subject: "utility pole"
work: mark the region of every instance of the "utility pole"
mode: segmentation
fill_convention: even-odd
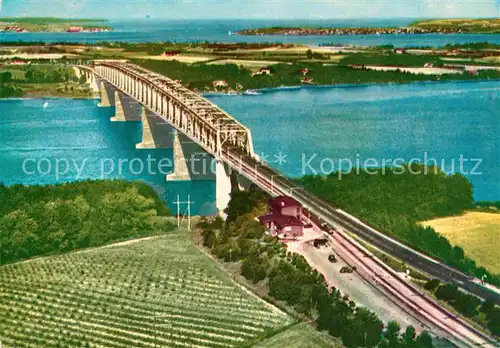
[[[185,204],[187,205],[186,214],[187,212],[188,222],[188,231],[192,230],[191,229],[191,204],[194,203],[190,198],[190,194],[188,194],[188,197],[187,201],[180,201],[180,197],[181,196],[177,195],[177,200],[173,203],[176,203],[177,207],[177,224],[178,228],[180,228],[182,220],[184,220],[184,213],[181,221],[181,204]]]

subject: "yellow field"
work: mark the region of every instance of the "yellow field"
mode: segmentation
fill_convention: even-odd
[[[500,273],[500,254],[499,250],[500,232],[500,214],[496,213],[476,212],[468,212],[460,216],[441,218],[423,222],[424,225],[433,227],[436,231],[447,237],[451,243],[462,247],[467,255],[476,260],[477,264],[485,267],[493,273]]]
[[[189,64],[207,61],[212,59],[215,57],[209,56],[202,56],[188,55],[184,55],[180,54],[175,56],[166,56],[158,55],[154,56],[141,54],[132,54],[129,58],[157,60],[171,61],[175,60],[180,62]]]

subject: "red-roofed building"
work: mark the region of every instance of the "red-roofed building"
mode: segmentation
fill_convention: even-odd
[[[83,27],[69,27],[67,30],[67,32],[74,33],[81,32],[83,31]]]
[[[260,222],[268,228],[272,234],[285,239],[292,239],[303,235],[303,224],[301,220],[302,208],[301,204],[293,198],[288,196],[278,196],[269,200],[269,204],[271,211],[269,214],[259,217]]]
[[[269,200],[269,205],[273,213],[278,215],[282,215],[291,216],[300,219],[301,217],[302,205],[298,201],[291,197],[287,196],[278,196]]]
[[[26,62],[22,60],[12,60],[7,64],[12,65],[26,65]]]

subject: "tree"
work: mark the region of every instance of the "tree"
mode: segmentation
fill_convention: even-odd
[[[389,346],[395,348],[399,346],[400,325],[396,322],[394,321],[390,321],[387,325],[386,329],[384,333],[384,337],[388,340]]]
[[[486,300],[481,304],[480,309],[479,307],[480,312],[487,314],[491,312],[495,307],[495,303],[490,300]]]
[[[422,331],[418,337],[417,336],[416,342],[419,348],[431,348],[433,347],[433,343],[432,338],[428,332],[426,331]]]
[[[306,51],[306,55],[307,59],[312,59],[313,57],[313,53],[311,49],[309,49]]]
[[[426,282],[424,286],[425,289],[430,291],[434,291],[440,284],[440,280],[435,278]]]
[[[441,300],[450,301],[457,299],[459,295],[459,291],[457,286],[452,284],[450,284],[440,285],[436,292],[436,297]]]
[[[414,347],[416,340],[415,342],[416,336],[416,331],[414,327],[410,326],[408,326],[403,334],[402,339],[403,343],[405,346],[406,347]]]
[[[354,321],[359,323],[361,329],[359,333],[362,337],[364,347],[375,347],[381,341],[383,328],[384,326],[382,322],[375,313],[361,307],[357,309]]]
[[[0,73],[0,86],[3,86],[4,84],[12,81],[12,73],[8,71],[5,71]]]
[[[241,268],[241,273],[246,279],[250,280],[254,283],[258,283],[259,281],[263,280],[267,277],[267,273],[269,266],[268,261],[261,257],[249,257],[243,261]]]

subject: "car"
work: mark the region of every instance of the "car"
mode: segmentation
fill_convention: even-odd
[[[333,263],[337,262],[337,260],[334,254],[330,254],[328,257],[328,260]]]
[[[347,266],[343,266],[340,271],[340,273],[351,273],[355,270],[352,268]]]

